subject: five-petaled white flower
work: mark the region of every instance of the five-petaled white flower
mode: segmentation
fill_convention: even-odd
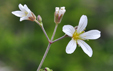
[[[19,9],[22,11],[13,11],[12,14],[17,15],[15,16],[20,17],[20,21],[26,20],[35,21],[36,19],[36,17],[27,6],[26,3],[23,7],[20,3],[19,5]]]
[[[56,7],[55,10],[54,21],[56,24],[60,23],[65,12],[66,12],[65,7],[61,7],[59,10],[59,7]]]
[[[72,39],[68,44],[66,48],[66,53],[69,54],[73,53],[75,50],[77,46],[77,43],[80,47],[81,45],[81,47],[86,54],[90,57],[92,56],[93,52],[90,46],[85,42],[83,40],[93,39],[97,39],[102,35],[100,34],[101,32],[97,30],[91,30],[87,32],[84,32],[85,27],[86,29],[87,23],[87,16],[86,15],[82,15],[80,19],[79,24],[76,28],[70,25],[64,25],[63,28],[63,32],[69,36],[73,38]]]

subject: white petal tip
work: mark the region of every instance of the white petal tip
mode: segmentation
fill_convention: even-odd
[[[86,15],[82,15],[84,17],[88,17]]]
[[[13,14],[14,14],[14,12],[10,12]]]
[[[101,36],[101,31],[97,30],[99,35],[99,39]]]
[[[65,9],[64,5],[62,8],[61,6],[61,10],[65,10]]]
[[[21,19],[20,22],[22,21]]]
[[[92,53],[91,55],[87,55],[90,57],[92,57]]]
[[[11,13],[16,16],[17,16],[18,12],[17,14],[16,11],[12,11]]]
[[[18,5],[23,5],[21,3]]]
[[[23,5],[21,4],[19,4],[18,7],[23,7]]]
[[[87,18],[87,16],[86,15],[82,15],[81,18]]]
[[[73,52],[66,51],[67,54],[72,54]]]
[[[16,14],[18,14],[16,12],[18,11],[12,11],[11,13],[15,15]]]
[[[92,57],[93,53],[92,49],[91,51],[90,51],[87,53],[86,54],[90,57]]]
[[[20,22],[24,20],[23,18],[20,18]]]

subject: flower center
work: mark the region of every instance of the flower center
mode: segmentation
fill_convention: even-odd
[[[25,10],[24,15],[21,16],[23,17],[27,16],[28,12],[27,13]]]
[[[81,34],[76,32],[78,31],[75,31],[72,37],[74,40],[80,39],[79,35]]]
[[[76,29],[75,32],[73,34],[72,38],[75,40],[82,39],[80,36],[81,34],[85,32],[86,31],[83,31],[79,33],[78,33]]]
[[[28,12],[25,11],[24,14],[25,12],[25,16],[27,16]]]

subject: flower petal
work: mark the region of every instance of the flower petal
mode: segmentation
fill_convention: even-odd
[[[77,46],[76,41],[72,39],[68,44],[66,47],[66,53],[69,54],[73,53],[75,50]]]
[[[87,16],[86,15],[82,15],[80,19],[79,24],[77,30],[78,33],[80,33],[86,28],[87,24]]]
[[[16,15],[17,17],[21,17],[25,14],[23,12],[19,11],[13,11],[12,14]]]
[[[99,33],[102,33],[98,30],[91,30],[89,31],[84,33],[79,36],[83,39],[97,39],[102,35]]]
[[[56,11],[58,12],[59,11],[59,7],[56,7],[55,10]]]
[[[75,32],[75,28],[73,26],[69,25],[64,25],[62,30],[63,30],[64,33],[71,37],[72,37],[74,32]]]
[[[61,7],[59,11],[59,16],[62,15],[64,15],[65,11],[66,13],[65,7]]]
[[[21,21],[29,19],[26,17],[21,17],[20,20]]]
[[[27,12],[31,12],[29,8],[28,8],[26,4],[25,3],[24,8]]]
[[[87,43],[82,40],[77,40],[77,42],[81,47],[86,54],[90,57],[92,56],[93,52],[91,48]]]
[[[25,12],[24,6],[21,4],[19,4],[19,9],[24,12]]]

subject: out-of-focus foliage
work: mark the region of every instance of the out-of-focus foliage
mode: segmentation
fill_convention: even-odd
[[[52,69],[54,71],[112,71],[113,69],[113,18],[113,0],[0,0],[0,61],[4,62],[7,66],[9,66],[15,70],[13,71],[36,71],[39,64],[46,49],[48,42],[40,27],[34,22],[28,21],[24,21],[20,22],[18,17],[15,16],[11,14],[12,11],[19,10],[18,5],[19,3],[23,4],[27,4],[27,5],[35,15],[41,15],[44,26],[47,33],[50,38],[51,36],[55,25],[54,20],[54,15],[55,7],[59,7],[64,6],[66,7],[66,12],[63,18],[61,23],[59,25],[54,39],[55,39],[63,35],[62,29],[63,25],[69,24],[74,26],[78,25],[79,20],[80,18],[83,14],[87,15],[88,19],[88,25],[86,29],[86,31],[93,29],[97,29],[101,31],[102,37],[97,40],[91,40],[86,42],[92,47],[93,51],[93,55],[91,58],[86,55],[79,46],[77,48],[74,53],[70,55],[66,54],[65,50],[67,43],[72,39],[67,37],[53,44],[52,45],[48,54],[43,64],[42,68],[48,67]]]

